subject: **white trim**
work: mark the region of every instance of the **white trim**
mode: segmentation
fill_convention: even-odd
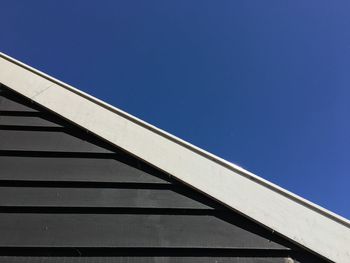
[[[235,165],[205,151],[124,112],[45,74],[30,67],[12,58],[0,53],[0,82],[19,93],[115,145],[159,168],[194,188],[208,195],[226,205],[322,256],[336,262],[350,262],[350,221],[335,214],[261,178]]]

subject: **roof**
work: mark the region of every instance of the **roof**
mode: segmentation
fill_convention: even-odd
[[[339,262],[350,262],[350,221],[304,199],[245,170],[174,136],[100,100],[28,66],[0,52],[0,82],[16,92],[26,97],[101,138],[173,176],[191,187],[200,191],[230,208],[276,232],[296,243],[332,261]]]

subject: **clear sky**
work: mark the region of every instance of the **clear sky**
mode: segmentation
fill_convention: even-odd
[[[1,1],[0,30],[0,50],[20,60],[194,144],[247,169],[258,175],[341,215],[350,218],[350,13],[350,1],[259,1],[178,0],[174,1],[131,0],[125,1],[21,1]]]

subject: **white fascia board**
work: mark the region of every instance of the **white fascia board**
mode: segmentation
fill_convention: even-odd
[[[335,214],[261,178],[239,167],[155,127],[129,114],[26,65],[0,52],[0,83],[19,93],[116,146],[121,148],[169,174],[218,201],[293,241],[298,244],[334,262],[345,263],[350,262],[350,221]]]

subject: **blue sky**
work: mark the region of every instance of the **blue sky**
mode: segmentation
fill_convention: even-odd
[[[163,1],[61,1],[2,1],[0,47],[1,51],[97,97],[171,133],[253,172],[258,175],[341,215],[350,218],[350,120],[350,1],[193,1],[189,0]]]

